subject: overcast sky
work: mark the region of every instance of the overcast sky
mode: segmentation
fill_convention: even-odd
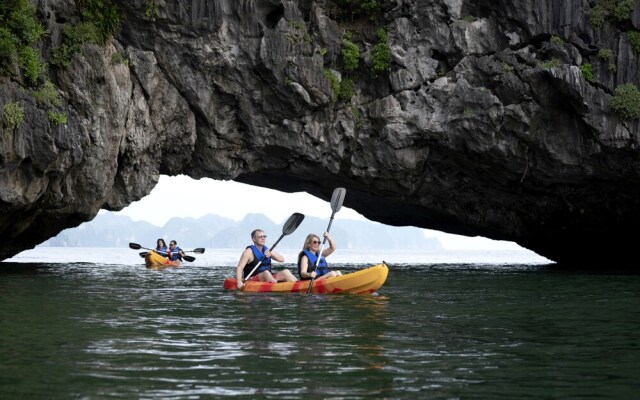
[[[294,212],[299,212],[309,216],[324,218],[329,222],[331,211],[330,203],[305,193],[286,193],[230,181],[218,181],[206,178],[197,181],[185,176],[168,177],[161,176],[157,185],[148,196],[129,206],[116,214],[128,216],[134,220],[143,220],[159,226],[164,225],[171,217],[192,217],[196,218],[209,214],[214,214],[240,221],[247,213],[262,213],[277,223],[283,222]],[[513,242],[495,241],[480,237],[472,238],[448,234],[430,230],[423,230],[426,237],[437,237],[445,249],[452,250],[504,249],[509,250],[523,249]],[[334,225],[341,219],[367,220],[362,215],[346,207],[342,207],[334,217]]]

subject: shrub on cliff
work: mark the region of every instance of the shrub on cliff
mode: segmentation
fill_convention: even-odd
[[[20,103],[16,102],[8,103],[3,107],[2,121],[2,126],[8,129],[14,129],[20,126],[24,119],[24,111]]]
[[[67,68],[73,55],[79,52],[84,43],[104,44],[112,37],[113,37],[120,27],[120,16],[117,8],[110,0],[78,0],[77,2],[80,12],[81,22],[76,24],[65,24],[63,28],[63,43],[52,51],[52,64]]]
[[[617,86],[614,92],[614,96],[610,99],[610,104],[614,111],[622,117],[626,119],[636,119],[640,118],[640,92],[634,84],[629,83]]]
[[[633,50],[636,54],[640,54],[640,32],[636,31],[628,31],[627,34],[630,44]]]
[[[361,16],[367,16],[372,19],[376,13],[381,10],[381,2],[377,0],[333,0],[340,8],[343,14],[349,15],[353,18]]]
[[[594,78],[593,73],[593,69],[592,64],[586,63],[584,64],[583,64],[579,67],[584,77],[587,81],[593,81]]]
[[[26,0],[0,1],[0,74],[10,76],[21,73],[27,83],[32,85],[36,83],[38,77],[43,73],[45,66],[40,59],[39,52],[35,49],[35,45],[46,32],[37,19],[35,6]]]
[[[371,66],[370,71],[371,71],[371,75],[375,77],[389,69],[391,58],[390,50],[387,42],[388,38],[387,31],[383,28],[377,32],[378,41],[372,50]]]
[[[342,42],[342,54],[344,65],[346,70],[351,71],[356,70],[358,67],[360,55],[360,49],[355,43],[351,41],[352,36],[350,32],[345,32]]]
[[[595,4],[589,11],[589,21],[593,28],[599,28],[604,23],[605,19],[609,18],[615,21],[623,21],[631,18],[635,5],[635,0],[598,0]]]

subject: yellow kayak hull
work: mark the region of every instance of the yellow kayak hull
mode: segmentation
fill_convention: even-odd
[[[177,267],[181,265],[180,260],[171,261],[167,258],[153,251],[149,251],[145,256],[145,264],[147,268],[158,268]]]
[[[386,264],[382,263],[377,265],[351,273],[340,276],[318,280],[314,280],[311,292],[317,294],[336,294],[340,293],[351,294],[368,294],[377,291],[385,282],[388,275],[388,268]],[[247,292],[274,292],[279,293],[302,292],[306,292],[309,286],[310,280],[303,280],[295,282],[281,282],[275,283],[250,281],[246,283],[242,291]],[[238,290],[236,278],[226,278],[223,284],[224,288],[228,290]]]

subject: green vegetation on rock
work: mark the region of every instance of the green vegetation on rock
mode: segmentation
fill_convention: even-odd
[[[62,67],[68,67],[74,54],[79,52],[84,43],[104,44],[116,33],[120,26],[120,16],[117,7],[109,0],[78,0],[77,3],[80,10],[81,22],[77,24],[65,24],[63,28],[63,43],[52,51],[52,64]]]
[[[614,111],[622,117],[626,119],[636,119],[640,118],[640,92],[634,84],[629,83],[627,84],[620,85],[615,88],[614,95],[611,99],[610,104]]]
[[[45,70],[45,64],[40,61],[40,57],[36,47],[37,42],[44,36],[45,30],[36,18],[36,7],[27,0],[3,0],[0,4],[0,75],[11,76],[22,76],[26,84],[35,85],[38,78]]]
[[[370,18],[374,18],[376,13],[378,13],[381,9],[381,1],[375,0],[333,0],[336,4],[341,10],[344,15],[349,15],[352,19],[356,17],[365,16]]]
[[[611,71],[615,71],[617,68],[615,61],[615,53],[610,49],[605,49],[600,49],[597,55],[599,58],[605,61],[608,61],[608,69]]]
[[[158,14],[158,7],[156,3],[156,0],[146,0],[146,4],[145,15],[149,18],[155,18]]]
[[[359,129],[363,128],[364,124],[363,123],[361,114],[358,108],[357,107],[352,105],[350,108],[351,111],[355,121],[355,127]]]
[[[586,63],[584,64],[583,64],[579,67],[584,77],[587,81],[593,81],[593,68],[591,64],[587,63]]]
[[[593,28],[599,28],[608,17],[616,21],[624,21],[631,18],[635,5],[635,0],[597,0],[596,4],[589,10],[589,21]]]
[[[339,91],[337,95],[339,100],[347,101],[351,99],[355,93],[355,89],[353,81],[351,78],[344,78],[340,83]]]
[[[355,90],[353,80],[350,78],[339,79],[334,72],[329,69],[325,69],[323,72],[325,77],[329,80],[334,96],[334,98],[343,101],[347,101],[355,94]]]
[[[63,28],[63,43],[58,47],[53,49],[51,63],[61,67],[69,67],[73,55],[79,52],[83,44],[88,43],[99,43],[100,36],[96,27],[93,23],[88,22],[84,22],[75,25],[69,24],[65,24]]]
[[[561,37],[556,35],[552,35],[550,41],[552,43],[560,46],[565,44],[565,42]]]
[[[542,62],[539,64],[540,68],[549,69],[556,68],[560,66],[560,62],[558,59],[554,58],[553,59]]]
[[[640,32],[636,31],[628,31],[627,34],[630,44],[633,50],[636,54],[640,54]]]
[[[67,123],[67,115],[64,113],[57,112],[53,111],[48,111],[47,114],[48,120],[52,123],[56,125],[62,125]]]
[[[4,127],[12,130],[20,126],[24,119],[24,111],[22,106],[17,102],[7,103],[3,108],[2,123]]]
[[[61,106],[61,103],[56,86],[47,78],[44,83],[36,90],[32,92],[33,97],[36,99],[37,103],[57,107]]]
[[[355,43],[351,41],[353,35],[349,32],[346,32],[343,37],[342,44],[342,55],[345,69],[349,71],[353,71],[357,69],[359,64],[360,53],[360,49]]]
[[[76,0],[81,12],[80,13],[83,21],[86,22],[91,23],[96,27],[98,36],[98,44],[104,44],[119,30],[121,22],[120,18],[120,14],[115,4],[110,0]]]
[[[377,32],[378,42],[372,49],[371,66],[370,70],[373,77],[375,77],[384,72],[388,70],[390,66],[391,56],[389,47],[387,43],[388,38],[386,29],[382,28]]]

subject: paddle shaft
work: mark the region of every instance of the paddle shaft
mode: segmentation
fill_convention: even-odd
[[[317,268],[319,264],[320,258],[322,255],[323,249],[327,239],[326,235],[323,239],[319,252],[317,256],[316,265],[315,263],[315,268]],[[332,213],[329,224],[327,229],[327,233],[328,233],[331,227],[332,222],[334,218],[335,213]]]
[[[329,223],[327,229],[327,234],[329,233],[335,213],[339,211],[341,207],[345,197],[346,193],[346,189],[342,188],[336,188],[332,194],[331,203],[332,212]],[[316,264],[314,270],[316,269],[322,256],[323,249],[327,239],[325,235],[320,250],[317,256]],[[312,277],[309,286],[307,290],[307,294],[311,292],[312,287],[315,277]]]
[[[315,263],[314,271],[316,270],[320,260],[326,240],[327,240],[326,236],[325,236],[320,248],[319,252],[317,256],[316,265]],[[327,228],[327,233],[329,233],[335,213],[335,211],[333,211]],[[306,293],[309,294],[312,288],[313,283],[316,277],[312,277],[310,281],[310,283]]]

